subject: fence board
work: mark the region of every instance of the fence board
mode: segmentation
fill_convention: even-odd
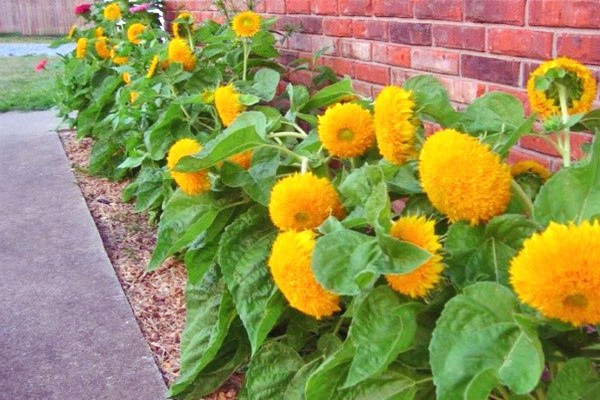
[[[55,35],[67,33],[72,25],[78,20],[73,11],[76,5],[85,2],[80,0],[0,0],[0,33],[7,33],[15,32],[25,35]]]

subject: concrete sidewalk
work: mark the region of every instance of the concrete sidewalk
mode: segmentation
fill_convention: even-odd
[[[0,399],[31,400],[71,399],[75,400],[120,399],[150,400],[163,398],[166,388],[106,254],[99,235],[71,171],[59,140],[54,130],[58,122],[54,110],[45,112],[0,114],[0,269],[2,276],[0,283],[0,356],[3,366],[0,370]]]

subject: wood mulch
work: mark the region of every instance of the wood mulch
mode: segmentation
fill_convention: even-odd
[[[122,192],[129,182],[112,182],[107,179],[91,176],[86,173],[92,145],[91,139],[76,140],[75,131],[60,131],[59,135],[75,176],[102,239],[108,255],[139,324],[141,330],[153,353],[164,380],[169,385],[177,378],[179,371],[179,345],[185,322],[185,313],[184,290],[186,282],[186,270],[182,263],[172,258],[166,261],[162,267],[151,273],[145,273],[145,269],[151,257],[156,241],[156,225],[149,222],[147,214],[134,212],[133,204],[122,202]],[[236,376],[229,380],[220,390],[204,399],[208,400],[220,400],[235,399],[242,380]]]

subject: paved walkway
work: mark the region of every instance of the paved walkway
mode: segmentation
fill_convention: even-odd
[[[122,399],[150,400],[163,399],[166,388],[106,254],[98,233],[77,185],[54,129],[58,122],[52,110],[43,112],[0,114],[0,281],[0,361],[0,399],[21,400],[36,400],[71,399],[75,400]]]
[[[0,43],[0,57],[9,56],[43,55],[49,56],[62,55],[69,53],[75,48],[75,44],[66,44],[54,49],[49,47],[49,44],[37,43]]]

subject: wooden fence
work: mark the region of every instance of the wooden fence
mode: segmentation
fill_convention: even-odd
[[[0,0],[0,33],[20,33],[24,35],[58,35],[67,33],[72,25],[78,20],[74,12],[75,5],[85,2],[80,0]]]

